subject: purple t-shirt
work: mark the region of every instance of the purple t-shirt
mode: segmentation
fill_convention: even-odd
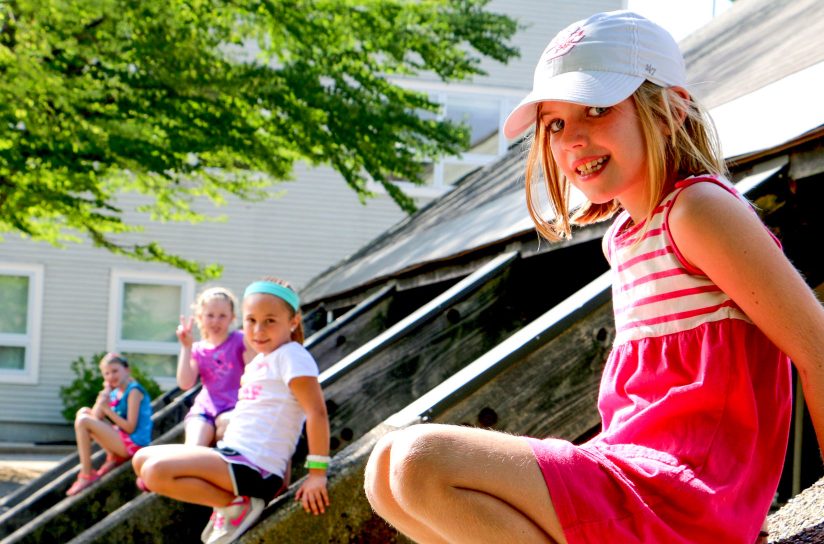
[[[243,355],[245,348],[242,332],[237,330],[231,332],[223,343],[215,347],[209,347],[202,341],[195,342],[192,347],[192,358],[196,361],[203,388],[196,398],[188,415],[196,415],[205,417],[213,422],[214,418],[225,411],[232,410],[237,402],[240,379],[244,371],[244,364]]]

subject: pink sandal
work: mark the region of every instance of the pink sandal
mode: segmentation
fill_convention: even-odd
[[[97,476],[101,477],[119,466],[129,460],[128,458],[111,455],[107,455],[106,460],[96,472]]]
[[[75,495],[86,488],[90,486],[99,479],[99,476],[95,473],[87,475],[79,472],[77,479],[68,490],[66,493],[67,496],[71,496]]]

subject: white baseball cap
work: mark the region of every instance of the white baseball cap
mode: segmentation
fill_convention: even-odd
[[[507,138],[513,138],[536,123],[537,103],[548,100],[570,102],[590,106],[607,107],[618,103],[629,97],[646,79],[663,87],[686,86],[686,72],[684,60],[676,42],[666,30],[636,13],[624,10],[600,13],[572,24],[557,34],[543,52],[534,72],[533,89],[508,116],[504,125],[504,133]]]

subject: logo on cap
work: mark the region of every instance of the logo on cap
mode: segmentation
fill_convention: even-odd
[[[547,47],[543,55],[546,63],[566,54],[573,49],[575,45],[586,36],[582,27],[577,27],[566,32],[562,32],[553,39]]]

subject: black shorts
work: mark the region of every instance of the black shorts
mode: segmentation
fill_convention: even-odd
[[[267,503],[275,497],[283,484],[283,478],[274,474],[270,474],[265,477],[240,453],[230,448],[214,448],[228,464],[233,486],[233,492],[239,496],[249,496],[263,499]]]

